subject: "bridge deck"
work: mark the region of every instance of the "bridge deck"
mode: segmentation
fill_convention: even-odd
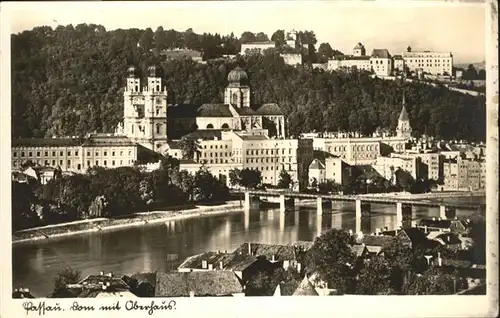
[[[364,202],[386,204],[402,203],[415,206],[436,207],[444,205],[451,208],[466,209],[475,209],[484,208],[485,204],[450,203],[431,202],[412,199],[386,198],[376,197],[364,197],[356,195],[343,195],[321,194],[313,194],[290,192],[280,192],[251,190],[253,191],[231,191],[235,194],[243,194],[246,192],[253,196],[258,196],[277,197],[284,195],[287,197],[291,197],[301,199],[315,199],[319,198],[328,199],[334,201],[342,201],[353,202],[357,200],[360,200]]]

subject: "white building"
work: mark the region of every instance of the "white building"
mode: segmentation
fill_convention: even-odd
[[[412,51],[410,46],[408,47],[406,52],[402,52],[402,57],[406,66],[412,71],[416,72],[420,71],[436,75],[446,75],[444,74],[452,75],[453,61],[453,56],[451,52],[443,52],[421,51]]]
[[[350,70],[355,68],[360,71],[365,71],[372,72],[376,75],[382,77],[390,76],[392,74],[393,66],[393,61],[391,56],[387,49],[374,49],[371,55],[367,57],[365,48],[360,42],[353,48],[353,54],[335,57],[334,59],[328,61],[327,70],[334,70],[343,69]]]

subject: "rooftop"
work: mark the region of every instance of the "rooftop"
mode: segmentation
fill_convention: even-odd
[[[314,287],[306,276],[304,278],[295,291],[293,295],[296,296],[319,296]]]
[[[207,130],[199,129],[201,130],[196,130],[184,136],[186,137],[184,138],[193,139],[213,140],[216,138],[220,140],[222,135],[222,130],[214,129],[205,129]]]
[[[233,252],[244,254],[249,254],[249,244],[250,246],[251,254],[257,256],[265,256],[268,260],[272,260],[274,254],[275,261],[295,260],[296,256],[295,247],[291,245],[265,244],[257,243],[243,243]]]
[[[309,169],[317,169],[315,170],[325,169],[325,165],[318,159],[314,159],[309,166]]]
[[[374,49],[371,56],[377,58],[391,58],[391,56],[388,50],[386,49]]]
[[[243,289],[237,276],[232,271],[205,271],[201,272],[156,272],[155,293],[155,297],[186,297],[190,296],[190,292],[194,292],[194,296],[227,296],[238,293],[242,293]]]
[[[284,115],[277,103],[267,103],[262,105],[255,110],[255,113],[258,115]]]
[[[196,116],[199,117],[233,117],[233,116],[229,108],[229,105],[225,104],[202,104],[197,110]]]
[[[214,270],[220,270],[220,264],[222,261],[222,269],[224,270],[241,271],[247,268],[257,260],[257,257],[245,254],[229,253],[208,252],[189,257],[177,268],[179,269],[183,268],[188,269],[203,269],[202,265],[202,261],[206,261],[207,265],[212,264]]]

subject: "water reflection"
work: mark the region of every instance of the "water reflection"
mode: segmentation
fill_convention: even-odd
[[[342,206],[335,205],[330,209],[324,208],[324,215],[317,215],[315,205],[310,207],[299,206],[283,214],[277,209],[260,210],[254,209],[247,212],[172,221],[113,231],[95,232],[84,235],[13,246],[13,279],[14,287],[24,286],[31,288],[35,296],[44,296],[52,291],[53,280],[59,270],[67,266],[80,270],[84,276],[101,271],[111,271],[119,274],[169,269],[166,261],[169,254],[178,254],[180,259],[195,254],[211,250],[233,250],[241,244],[248,241],[281,244],[289,244],[299,240],[310,241],[330,228],[355,230],[356,225],[354,205],[348,203]],[[372,215],[359,221],[359,227],[363,232],[372,233],[376,228],[393,227],[396,220],[395,207],[389,206],[372,205]],[[439,216],[439,208],[413,207],[413,218],[420,218],[426,216]],[[456,212],[459,217],[471,212],[461,210]]]

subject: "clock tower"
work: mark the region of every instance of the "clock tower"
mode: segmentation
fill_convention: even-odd
[[[127,77],[127,83],[124,93],[124,112],[123,133],[134,142],[141,144],[141,145],[154,151],[161,152],[167,143],[167,88],[162,86],[162,81],[160,73],[160,68],[156,66],[149,66],[147,76],[147,85],[141,88],[141,82],[140,77],[135,67],[129,67]]]

